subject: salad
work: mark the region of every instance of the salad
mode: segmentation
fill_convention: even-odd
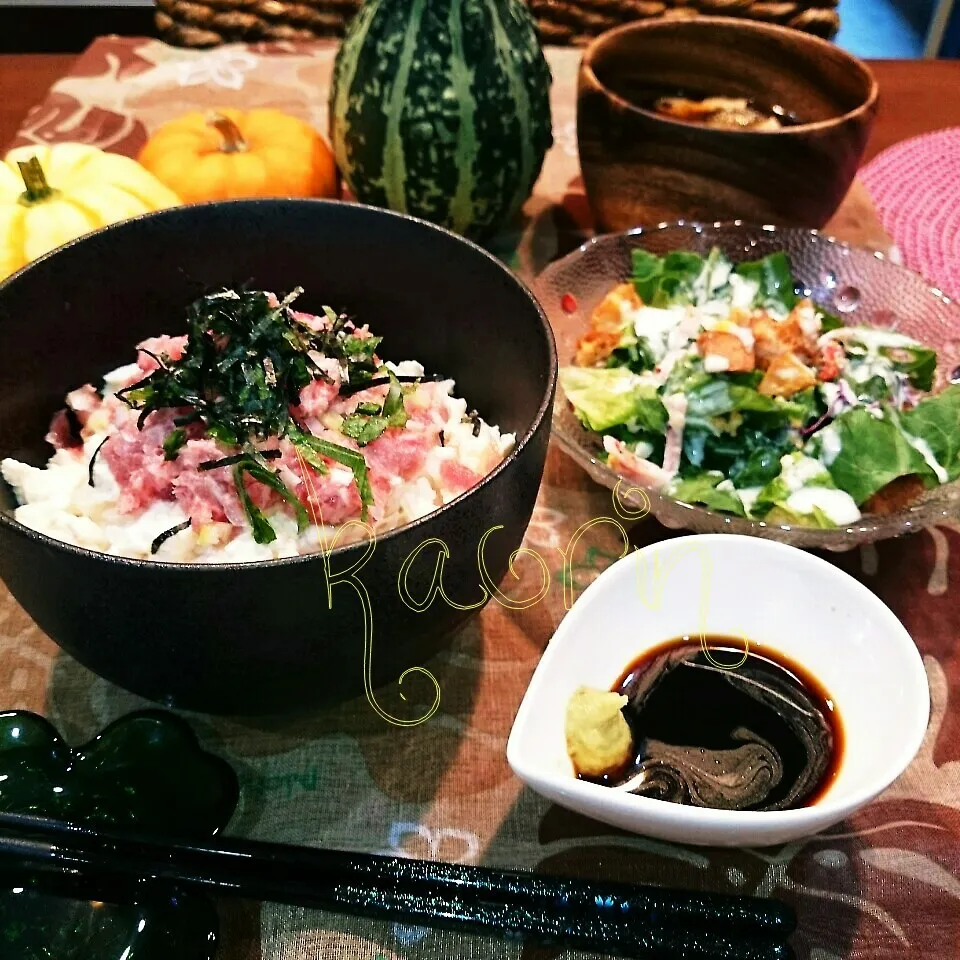
[[[937,363],[936,351],[894,330],[849,326],[798,293],[788,257],[783,251],[756,261],[734,264],[716,247],[707,255],[678,251],[661,258],[639,248],[632,252],[632,279],[610,291],[591,316],[589,331],[579,340],[574,364],[560,370],[560,384],[579,421],[602,443],[602,459],[624,478],[680,501],[754,520],[828,528],[853,524],[865,513],[892,513],[921,494],[924,489],[954,480],[960,473],[960,385],[932,394]]]

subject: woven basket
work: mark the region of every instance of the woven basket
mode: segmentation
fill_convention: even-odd
[[[699,15],[732,16],[781,24],[832,40],[840,24],[835,0],[645,0],[528,0],[544,44],[584,46],[600,33],[624,23],[647,18],[693,18]],[[156,24],[163,39],[174,45],[190,47],[211,47],[225,42],[275,40],[302,40],[341,36],[360,4],[360,0],[157,0]]]

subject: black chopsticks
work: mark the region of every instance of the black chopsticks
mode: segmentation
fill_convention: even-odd
[[[180,842],[116,831],[97,831],[33,817],[0,813],[0,866],[5,877],[20,871],[54,878],[67,874],[116,889],[145,879],[169,882],[181,888],[322,909],[411,924],[507,937],[643,960],[785,960],[794,956],[787,940],[796,923],[791,909],[776,900],[694,893],[618,883],[574,880],[470,866],[231,839],[217,842]]]

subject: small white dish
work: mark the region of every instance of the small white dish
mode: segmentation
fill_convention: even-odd
[[[584,592],[562,622],[543,655],[522,702],[507,744],[507,760],[519,779],[556,804],[629,831],[674,842],[721,846],[765,846],[810,836],[839,822],[877,796],[904,771],[920,747],[929,720],[929,690],[921,656],[900,621],[869,589],[828,562],[791,546],[748,536],[713,534],[675,538],[648,546],[611,565]],[[701,628],[705,634],[745,637],[757,653],[778,652],[816,677],[836,703],[845,742],[837,776],[813,805],[792,810],[760,812],[704,809],[642,797],[578,779],[566,751],[565,718],[568,699],[581,684],[609,690],[630,663],[651,648],[678,636],[699,636]]]

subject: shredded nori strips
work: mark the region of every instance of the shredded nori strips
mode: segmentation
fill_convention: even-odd
[[[156,554],[160,548],[167,540],[190,527],[191,523],[189,519],[164,531],[153,540],[151,546],[151,554]]]
[[[303,290],[298,288],[278,303],[264,291],[223,291],[200,298],[188,308],[188,340],[179,361],[139,348],[156,361],[159,367],[136,383],[117,391],[117,397],[139,411],[138,427],[142,429],[150,412],[167,408],[193,408],[173,419],[176,428],[202,422],[205,435],[238,452],[199,464],[200,471],[233,465],[237,490],[258,544],[272,541],[276,535],[243,487],[243,474],[271,487],[292,505],[303,524],[302,504],[276,473],[267,469],[265,461],[281,456],[280,450],[258,450],[257,441],[285,437],[295,444],[303,459],[316,469],[324,468],[321,456],[347,463],[354,472],[362,505],[361,519],[365,519],[373,498],[363,457],[355,451],[326,442],[321,450],[311,443],[291,412],[299,406],[301,390],[314,380],[329,380],[317,357],[337,360],[348,384],[361,389],[377,381],[370,376],[376,370],[375,351],[381,338],[357,336],[344,328],[349,318],[324,307],[329,325],[317,331],[297,317],[289,306]],[[164,453],[172,459],[184,441],[173,432],[164,444]]]
[[[343,384],[340,389],[340,396],[347,396],[374,387],[389,385],[392,381],[390,377],[379,377],[374,379]],[[439,382],[450,378],[438,374],[420,376],[398,375],[394,378],[399,382],[404,383]]]
[[[108,435],[100,443],[94,451],[89,462],[88,469],[88,483],[90,487],[95,487],[94,476],[94,466],[99,454],[103,447],[110,438]]]

